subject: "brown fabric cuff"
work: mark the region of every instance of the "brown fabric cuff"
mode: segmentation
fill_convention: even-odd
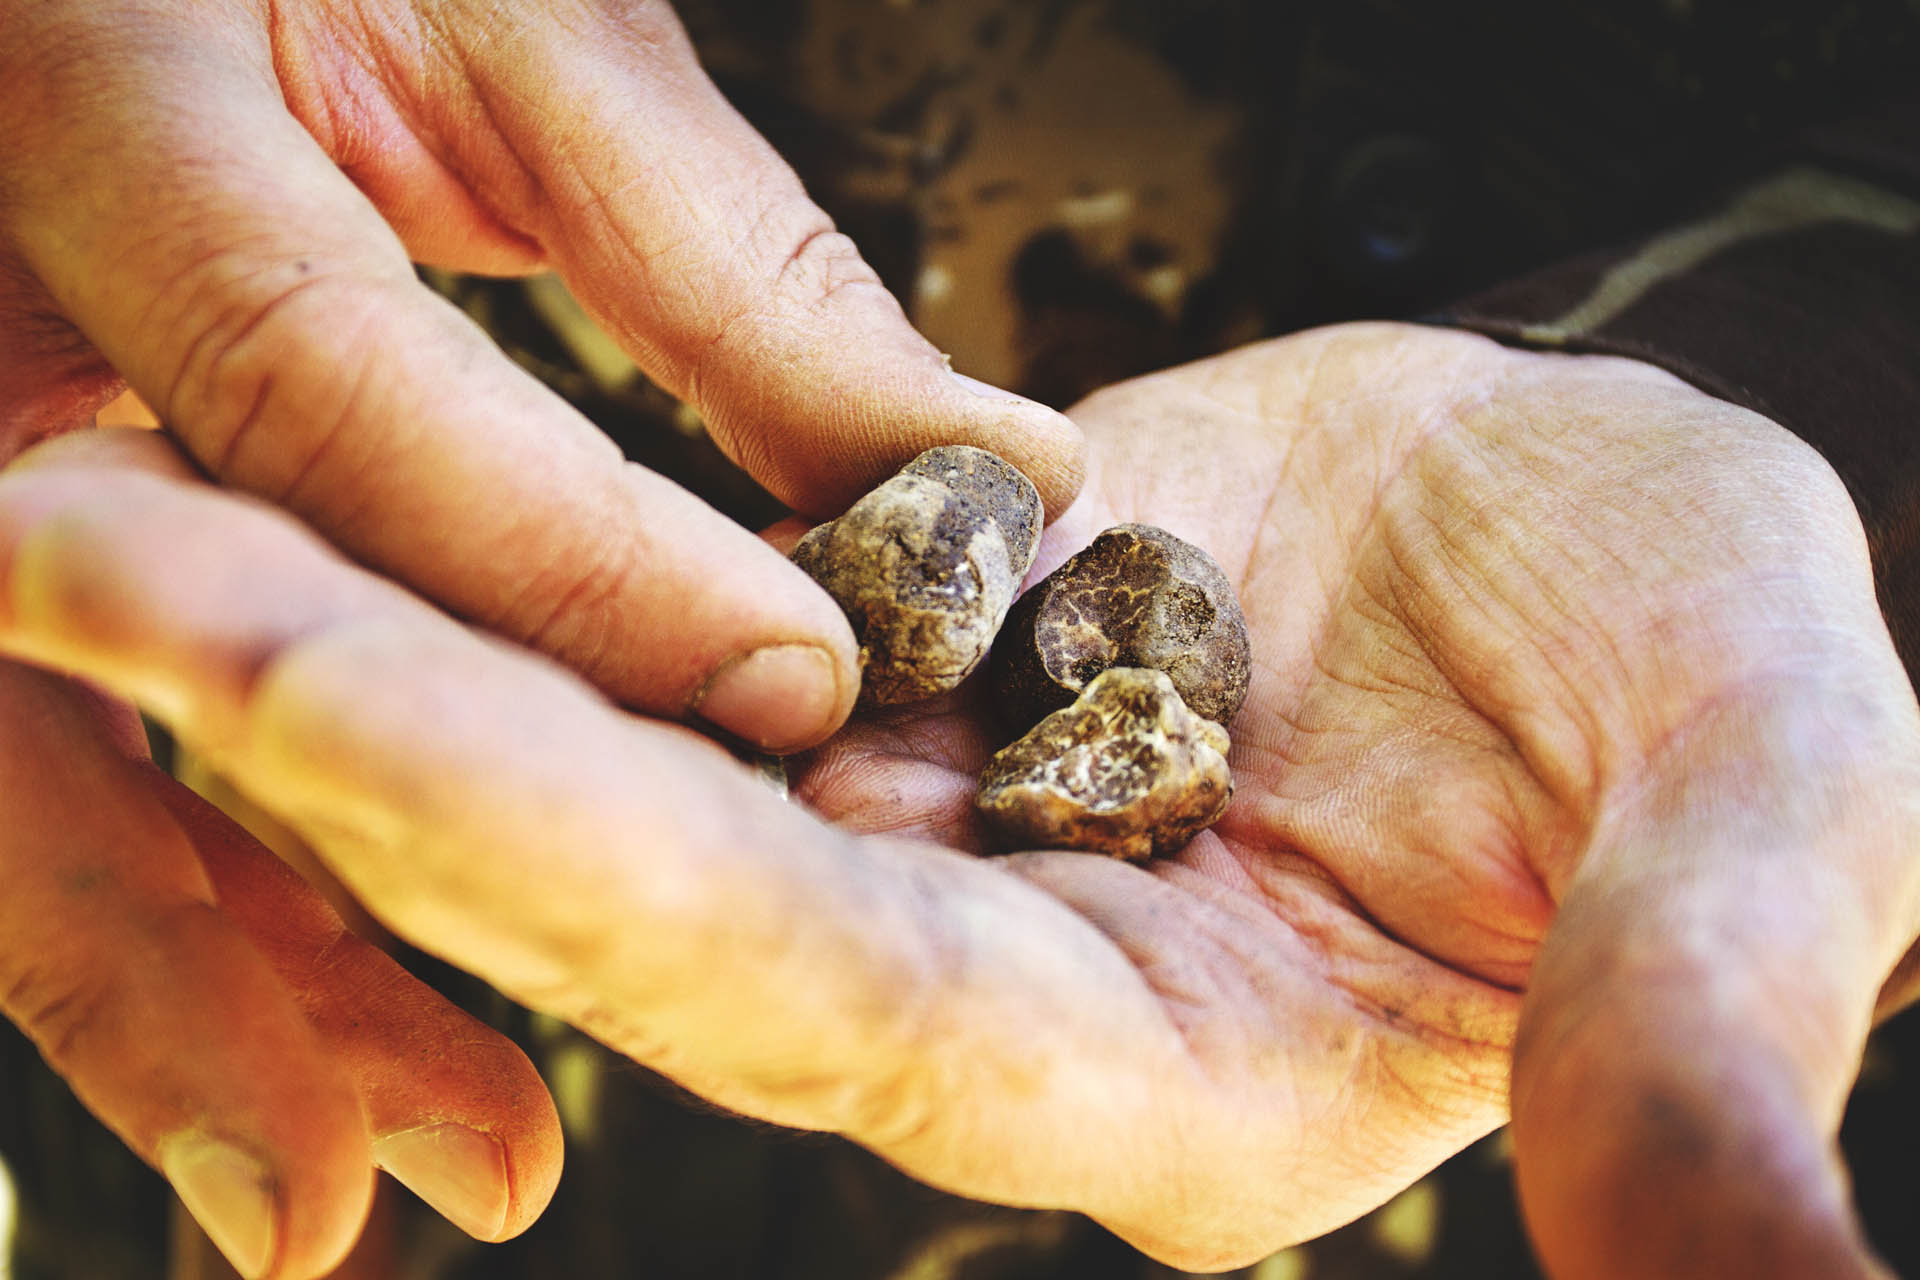
[[[1847,130],[1813,140],[1809,153],[1824,164],[1798,164],[1748,187],[1699,220],[1621,251],[1592,254],[1496,288],[1448,309],[1443,321],[1528,347],[1629,356],[1663,367],[1715,395],[1765,414],[1820,450],[1850,489],[1867,530],[1882,606],[1909,672],[1920,676],[1920,107],[1877,120],[1876,128]],[[1843,162],[1866,177],[1829,166]]]

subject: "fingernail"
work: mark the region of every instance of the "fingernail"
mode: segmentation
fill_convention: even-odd
[[[766,646],[722,666],[695,698],[691,709],[710,722],[766,750],[776,752],[810,744],[829,732],[838,701],[835,665],[827,651],[817,645],[796,643]]]
[[[1039,403],[1028,398],[949,369],[948,375],[968,392],[978,397],[999,400],[1005,402],[1040,407]]]
[[[276,1183],[266,1165],[235,1146],[196,1134],[180,1134],[161,1141],[158,1154],[161,1170],[189,1211],[218,1249],[241,1275],[252,1280],[267,1274],[275,1259],[277,1224]]]
[[[504,1148],[496,1138],[456,1123],[439,1123],[391,1134],[373,1142],[375,1163],[406,1186],[448,1220],[478,1240],[498,1240],[505,1224],[510,1204]]]

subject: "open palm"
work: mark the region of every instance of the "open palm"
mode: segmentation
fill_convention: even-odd
[[[558,663],[474,630],[348,560],[290,517],[211,486],[157,436],[70,438],[28,453],[0,478],[0,652],[82,675],[140,702],[308,840],[344,884],[394,931],[729,1107],[769,1121],[845,1133],[932,1184],[1006,1203],[1084,1210],[1156,1255],[1195,1268],[1246,1262],[1365,1212],[1513,1113],[1523,1207],[1557,1277],[1874,1275],[1831,1143],[1871,1020],[1903,1001],[1920,907],[1920,711],[1879,615],[1859,520],[1834,474],[1779,427],[1630,361],[1533,355],[1434,328],[1367,326],[1306,333],[1103,391],[1074,411],[1091,446],[1086,492],[1044,539],[1042,573],[1115,521],[1148,521],[1205,547],[1228,569],[1253,639],[1253,688],[1231,729],[1238,796],[1222,821],[1175,857],[1143,868],[1060,851],[987,859],[968,804],[991,741],[973,696],[856,722],[795,767],[801,805],[785,804],[703,736],[626,710]],[[350,1206],[305,1198],[286,1210],[350,1226]]]
[[[1676,1124],[1747,1135],[1738,1172],[1756,1209],[1829,1138],[1881,978],[1912,937],[1911,880],[1894,833],[1914,755],[1912,696],[1878,618],[1858,523],[1836,479],[1786,432],[1630,361],[1525,356],[1458,334],[1378,325],[1308,334],[1112,388],[1073,411],[1091,442],[1088,488],[1044,541],[1035,580],[1112,523],[1154,522],[1207,549],[1225,566],[1246,610],[1256,674],[1232,731],[1236,799],[1220,825],[1146,870],[1073,853],[1022,853],[1009,866],[1064,901],[1123,950],[1199,1064],[1201,1099],[1167,1098],[1177,1146],[1221,1172],[1170,1180],[1213,1220],[1143,1244],[1213,1241],[1212,1263],[1330,1228],[1372,1206],[1507,1117],[1510,1058],[1524,990],[1537,988],[1527,1016],[1539,1130],[1528,1162],[1545,1221],[1600,1274],[1621,1264],[1581,1231],[1604,1235],[1615,1160],[1656,1181],[1633,1110],[1647,1095],[1667,1099]],[[984,758],[1002,744],[976,686],[941,705],[867,716],[803,762],[797,792],[840,825],[986,848],[970,797]],[[1786,1082],[1767,1052],[1734,1071],[1667,1071],[1703,1037],[1724,1039],[1733,1062],[1769,1045],[1797,1061]],[[1824,902],[1901,884],[1872,927]],[[1777,1232],[1757,1232],[1739,1247],[1792,1275],[1804,1256],[1779,1256]],[[1808,984],[1805,946],[1853,977]],[[1844,1231],[1826,1223],[1806,1247],[1845,1249]]]

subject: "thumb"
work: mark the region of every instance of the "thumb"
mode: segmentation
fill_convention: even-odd
[[[503,143],[532,181],[506,194],[508,219],[539,243],[586,305],[655,379],[700,409],[717,442],[785,502],[810,515],[833,515],[926,447],[967,442],[1000,453],[1034,480],[1050,515],[1065,509],[1082,481],[1081,437],[1071,422],[1052,409],[964,378],[917,332],[850,240],[811,202],[786,163],[730,106],[700,69],[685,35],[664,2],[601,7],[571,23],[544,22],[524,39],[504,40],[491,30],[468,55],[490,129],[464,131],[466,146]],[[473,165],[499,167],[499,158],[476,153]]]
[[[152,25],[128,20],[115,5],[49,4],[32,43],[61,55],[8,63],[54,120],[0,149],[0,229],[62,311],[149,402],[196,460],[225,483],[280,503],[365,563],[471,622],[559,657],[625,705],[662,717],[697,717],[767,749],[790,750],[821,740],[847,716],[859,684],[855,643],[844,616],[822,590],[753,536],[662,477],[626,464],[603,434],[505,358],[472,323],[421,288],[393,231],[285,109],[266,42],[229,5],[176,6]],[[112,65],[114,93],[94,92],[90,71]],[[226,553],[207,545],[208,566]]]
[[[1888,1274],[1872,1255],[1855,1218],[1835,1138],[1882,983],[1915,934],[1913,696],[1894,667],[1900,695],[1856,699],[1768,693],[1717,707],[1671,741],[1636,793],[1601,808],[1589,848],[1536,963],[1515,1051],[1513,1124],[1522,1207],[1548,1271],[1556,1277],[1862,1277]]]

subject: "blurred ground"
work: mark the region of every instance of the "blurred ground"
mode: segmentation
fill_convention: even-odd
[[[1798,125],[1849,110],[1904,72],[1920,48],[1920,3],[1646,0],[1417,2],[1413,0],[685,0],[679,7],[721,86],[788,157],[958,369],[1063,406],[1099,385],[1269,334],[1350,317],[1419,316],[1520,270],[1670,222],[1777,153]],[[388,1197],[352,1274],[430,1280],[640,1277],[709,1280],[1164,1280],[1172,1275],[1074,1215],[995,1210],[923,1189],[849,1144],[745,1124],[706,1108],[564,1028],[526,1015],[466,978],[421,961],[424,971],[528,1046],[559,1097],[570,1140],[568,1175],[551,1212],[529,1235],[504,1247],[473,1247],[401,1195]],[[84,1114],[11,1029],[0,1028],[0,1157],[14,1170],[21,1210],[14,1280],[125,1280],[224,1274],[189,1230],[170,1239],[167,1189]],[[640,378],[554,283],[431,278],[527,365],[598,421],[633,455],[755,526],[779,510],[705,441],[698,419]],[[1439,1277],[1515,1280],[1535,1275],[1514,1214],[1504,1144],[1496,1135],[1363,1221],[1241,1273],[1255,1280]],[[1876,1038],[1842,1137],[1871,1234],[1897,1269],[1920,1275],[1920,1228],[1913,1225],[1920,1019],[1909,1014]]]

